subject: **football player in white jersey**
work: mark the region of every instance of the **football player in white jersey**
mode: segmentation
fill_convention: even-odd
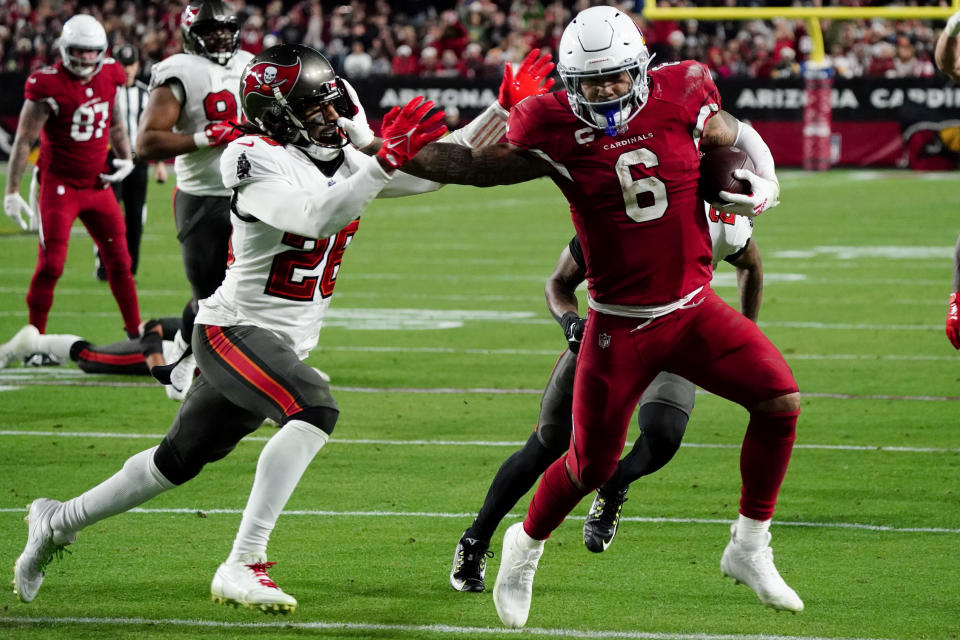
[[[450,574],[450,584],[457,591],[480,592],[485,590],[485,568],[491,537],[504,517],[550,465],[566,451],[570,441],[574,373],[585,321],[579,314],[576,289],[584,281],[586,269],[579,241],[575,236],[561,254],[554,272],[547,281],[545,292],[550,312],[562,327],[568,346],[555,364],[542,396],[537,426],[523,447],[508,458],[496,473],[477,516],[458,541]],[[621,510],[629,485],[638,478],[654,473],[670,461],[679,447],[694,404],[695,386],[684,378],[668,372],[661,372],[645,391],[639,402],[638,421],[641,432],[632,449],[620,462],[611,479],[598,490],[584,525],[584,542],[591,551],[602,552],[608,547],[617,531]],[[745,217],[717,211],[704,203],[713,246],[713,266],[724,260],[736,267],[741,313],[757,322],[762,292],[762,265],[759,251],[752,239],[752,221]]]
[[[78,531],[102,519],[123,512],[195,477],[207,463],[221,459],[268,417],[282,427],[260,454],[251,492],[231,552],[215,573],[210,589],[214,600],[280,614],[294,611],[298,602],[268,577],[267,544],[277,519],[309,463],[328,439],[340,414],[327,382],[302,360],[317,344],[318,333],[338,275],[343,254],[358,228],[360,215],[373,198],[422,193],[443,186],[398,172],[424,145],[444,134],[443,111],[427,116],[434,103],[418,98],[385,114],[382,127],[383,141],[374,137],[356,98],[320,53],[300,45],[276,45],[253,58],[244,72],[241,91],[248,135],[231,142],[219,160],[224,182],[233,190],[233,228],[231,261],[224,281],[211,297],[201,300],[191,345],[202,373],[196,378],[163,442],[128,459],[119,472],[83,494],[65,502],[38,497],[28,508],[28,543],[15,565],[14,589],[25,603],[34,599],[43,579],[43,570],[60,549],[74,541]],[[499,101],[446,140],[468,146],[493,142],[504,134],[508,108],[527,95],[547,90],[548,57],[525,60],[515,76],[506,70]]]
[[[237,127],[241,119],[239,88],[241,73],[252,57],[250,53],[239,49],[240,21],[221,0],[190,0],[179,17],[184,52],[170,56],[152,67],[149,99],[139,124],[135,152],[140,160],[160,161],[175,157],[177,188],[174,198],[175,221],[187,278],[191,286],[193,298],[183,310],[183,332],[175,341],[183,352],[191,335],[197,300],[211,295],[222,281],[226,266],[230,228],[230,190],[223,185],[219,170],[219,158],[226,144],[243,134]],[[193,376],[181,375],[175,392],[168,386],[168,394],[180,400]],[[177,372],[193,372],[193,360],[188,357]]]

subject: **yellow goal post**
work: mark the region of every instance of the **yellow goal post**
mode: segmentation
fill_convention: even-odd
[[[809,60],[816,64],[825,61],[824,45],[820,23],[821,19],[841,20],[872,18],[897,19],[945,19],[960,10],[960,0],[951,0],[951,6],[892,6],[870,7],[682,7],[660,6],[656,0],[645,2],[641,15],[647,20],[675,20],[694,19],[702,21],[773,19],[777,18],[806,19],[812,46]]]

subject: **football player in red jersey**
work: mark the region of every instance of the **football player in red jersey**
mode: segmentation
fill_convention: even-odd
[[[960,85],[960,11],[949,18],[935,45],[935,60],[937,67],[956,83]],[[945,329],[949,341],[955,349],[960,349],[960,237],[957,238],[953,259],[953,290],[949,297]]]
[[[753,217],[778,203],[779,188],[769,148],[753,129],[720,109],[720,96],[705,66],[693,61],[666,64],[648,71],[650,57],[638,27],[629,16],[612,7],[593,7],[578,14],[565,30],[558,49],[558,70],[567,90],[528,98],[511,110],[505,144],[470,151],[440,142],[425,147],[404,170],[425,179],[481,186],[514,183],[549,175],[568,199],[585,260],[590,309],[576,368],[573,407],[574,432],[569,452],[546,470],[524,521],[507,529],[493,599],[502,621],[510,627],[522,627],[528,618],[534,574],[546,539],[583,497],[604,483],[614,471],[625,442],[630,417],[645,387],[664,369],[743,406],[751,413],[740,457],[742,488],[739,515],[720,563],[723,573],[749,585],[765,605],[789,611],[802,611],[803,602],[781,578],[771,559],[769,526],[793,446],[800,405],[799,389],[783,357],[756,325],[721,300],[710,288],[712,255],[698,185],[700,153],[709,148],[734,145],[746,151],[757,168],[756,173],[740,170],[734,175],[751,183],[750,196],[722,192],[718,209]]]
[[[31,147],[40,138],[39,250],[37,266],[27,295],[30,323],[44,333],[56,283],[63,271],[71,226],[78,216],[96,243],[105,265],[111,290],[120,308],[128,337],[138,336],[140,320],[137,296],[126,241],[123,214],[110,186],[123,180],[133,170],[128,136],[122,120],[113,118],[116,92],[126,82],[123,66],[105,56],[108,41],[103,27],[92,16],[81,14],[69,19],[64,25],[60,41],[61,60],[30,75],[25,86],[25,101],[21,111],[8,168],[4,206],[6,214],[26,229],[22,214],[35,215],[19,195],[19,188]],[[107,152],[111,145],[116,156],[111,169],[106,169]]]

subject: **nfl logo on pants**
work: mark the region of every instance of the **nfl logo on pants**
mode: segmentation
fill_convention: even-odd
[[[604,333],[600,333],[598,339],[598,344],[601,349],[605,349],[610,346],[611,338],[609,334]]]

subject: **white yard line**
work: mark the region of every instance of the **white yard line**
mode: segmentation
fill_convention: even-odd
[[[439,624],[423,625],[385,624],[357,622],[231,622],[211,620],[183,619],[131,618],[113,617],[107,618],[85,617],[6,617],[0,617],[0,623],[28,625],[58,625],[148,626],[164,625],[189,628],[246,629],[291,629],[323,631],[337,630],[371,632],[392,632],[410,634],[448,635],[529,637],[538,636],[585,639],[614,638],[628,640],[878,640],[861,637],[791,636],[780,635],[681,633],[660,633],[636,631],[584,630],[557,628],[538,628],[510,629],[486,627],[471,627]]]
[[[475,517],[476,513],[409,511],[411,512],[383,511],[283,510],[282,516],[347,518],[356,517],[381,518],[420,518],[469,520]],[[939,527],[900,527],[860,523],[838,522],[816,522],[775,520],[774,527],[794,527],[824,529],[839,529],[886,533],[909,533],[960,534],[960,529]],[[184,507],[180,508],[134,508],[126,512],[145,515],[160,514],[187,515],[194,516],[199,513],[210,515],[238,515],[243,513],[242,509]],[[731,520],[726,519],[623,516],[620,521],[652,524],[713,525],[730,526]],[[25,508],[0,508],[0,513],[21,514],[27,512]],[[504,518],[517,519],[524,517],[524,513],[509,513]],[[569,515],[566,520],[584,520],[585,516]]]
[[[453,446],[518,448],[524,446],[524,441],[447,440],[421,439],[409,440],[357,438],[353,439],[331,438],[330,443],[350,445],[401,446]],[[48,437],[71,438],[136,439],[160,440],[164,434],[153,433],[45,431],[1,429],[10,425],[0,423],[0,437]],[[911,447],[884,445],[841,445],[819,444],[796,444],[793,449],[903,453],[960,453],[960,448],[922,447]],[[739,449],[741,445],[732,443],[693,443],[683,442],[680,447],[691,448],[718,449]],[[241,441],[246,442],[266,442],[270,438],[259,436],[248,436]]]

